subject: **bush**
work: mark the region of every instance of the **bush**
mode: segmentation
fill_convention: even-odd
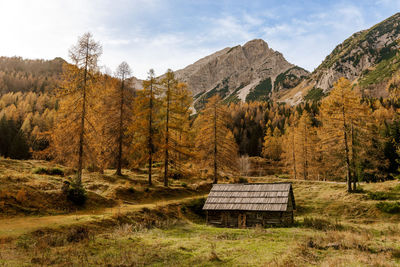
[[[248,183],[248,180],[247,179],[243,177],[239,177],[237,181],[237,183]]]
[[[385,192],[381,192],[377,191],[379,192],[368,192],[367,194],[369,199],[376,200],[386,200],[390,198],[389,194]]]
[[[87,228],[82,226],[78,226],[80,227],[70,229],[70,230],[67,235],[67,241],[71,243],[74,242],[78,242],[89,239],[89,232]]]
[[[187,188],[187,183],[183,182],[181,184],[182,187]]]
[[[206,198],[197,198],[199,199],[194,199],[190,201],[190,202],[185,205],[185,207],[194,213],[202,217],[205,217],[205,213],[203,209],[204,204],[206,200]]]
[[[390,213],[392,214],[396,213],[400,213],[400,202],[380,202],[376,204],[376,207],[381,211],[386,213]]]
[[[35,168],[33,171],[34,174],[40,174],[51,175],[55,175],[64,176],[64,171],[62,169],[58,168],[53,168],[37,167],[39,168]]]
[[[85,203],[87,199],[87,195],[86,191],[82,185],[80,184],[75,183],[71,183],[71,185],[68,190],[67,193],[67,199],[73,203],[78,206],[83,206]]]

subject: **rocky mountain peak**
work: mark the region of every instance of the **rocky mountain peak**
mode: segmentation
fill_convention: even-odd
[[[326,92],[331,89],[335,81],[342,77],[349,79],[365,94],[375,97],[383,97],[387,96],[387,92],[383,89],[386,82],[400,66],[400,56],[398,52],[400,48],[400,12],[396,14],[368,29],[357,32],[352,35],[336,47],[325,59],[311,75],[309,80],[301,84],[293,90],[297,94],[289,93],[280,98],[284,102],[297,103],[302,100],[311,89],[320,90]]]
[[[204,103],[206,99],[216,94],[218,94],[228,102],[233,101],[241,101],[264,100],[268,99],[278,90],[284,90],[297,85],[304,77],[308,75],[308,72],[286,61],[282,54],[271,49],[265,41],[261,39],[256,39],[248,42],[241,46],[229,47],[203,58],[181,70],[176,71],[176,76],[187,83],[194,93],[196,103],[195,107],[201,107]]]

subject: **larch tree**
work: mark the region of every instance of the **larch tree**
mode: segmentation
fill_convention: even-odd
[[[262,154],[263,156],[267,158],[276,161],[280,161],[283,150],[282,152],[281,134],[280,130],[276,127],[275,127],[272,132],[271,126],[271,122],[267,122],[267,127],[266,133],[264,139]]]
[[[58,112],[58,121],[55,122],[55,128],[52,135],[53,147],[57,158],[69,163],[73,163],[77,168],[77,173],[76,182],[79,186],[82,182],[82,170],[84,166],[85,148],[88,148],[88,135],[93,131],[93,127],[90,122],[91,111],[92,107],[94,92],[96,89],[96,77],[95,73],[98,72],[97,61],[102,52],[101,45],[95,41],[90,33],[86,33],[79,38],[77,44],[70,49],[69,55],[74,65],[64,65],[63,72],[63,78],[59,92],[60,106]]]
[[[218,183],[218,177],[219,171],[230,171],[237,170],[238,164],[238,147],[232,133],[227,127],[230,123],[230,119],[225,108],[222,104],[221,98],[217,95],[215,95],[208,100],[203,111],[199,115],[195,122],[195,127],[197,131],[197,134],[195,142],[196,151],[201,161],[208,167],[213,168],[213,183]]]
[[[356,190],[356,178],[354,174],[354,170],[355,150],[353,146],[355,145],[355,132],[361,130],[361,124],[366,116],[366,108],[360,103],[360,99],[352,89],[351,83],[346,78],[340,78],[334,85],[334,87],[331,91],[329,96],[322,101],[320,112],[320,119],[322,123],[322,127],[320,131],[320,137],[322,144],[322,148],[324,152],[324,164],[330,165],[332,170],[337,170],[340,176],[340,172],[344,173],[347,181],[347,191],[350,192]]]
[[[119,80],[119,98],[118,131],[118,150],[117,157],[116,175],[122,176],[122,160],[123,152],[124,134],[126,131],[126,127],[124,124],[127,115],[124,111],[126,110],[127,103],[125,99],[127,98],[127,94],[126,90],[128,86],[127,82],[131,75],[131,71],[130,67],[126,62],[122,62],[117,68],[116,75]]]
[[[131,165],[138,166],[148,163],[148,184],[152,186],[152,168],[154,157],[160,158],[159,152],[162,151],[161,128],[161,114],[160,92],[159,83],[156,78],[153,70],[149,70],[149,75],[147,80],[143,82],[143,90],[138,90],[135,97],[132,120],[127,131],[131,135],[132,141],[130,148],[130,157]]]
[[[168,178],[169,162],[170,162],[169,158],[170,146],[171,148],[170,141],[171,143],[170,136],[170,127],[171,107],[173,99],[176,89],[178,81],[175,78],[175,76],[172,70],[168,69],[164,77],[161,81],[161,85],[164,89],[164,93],[165,95],[163,100],[164,106],[165,117],[164,140],[164,186],[167,187],[168,185]]]
[[[283,156],[286,167],[287,166],[288,170],[293,176],[294,180],[295,179],[299,178],[297,177],[298,173],[297,166],[298,157],[296,149],[297,144],[296,141],[296,128],[297,118],[295,115],[291,115],[293,116],[290,116],[285,126],[285,134],[283,137],[282,142]]]
[[[171,162],[172,162],[176,172],[182,175],[183,169],[182,167],[185,161],[189,160],[193,157],[194,135],[191,125],[192,120],[191,120],[190,116],[192,112],[191,108],[193,101],[192,95],[185,83],[178,82],[172,94],[172,100],[170,108],[169,129],[170,127],[169,146],[171,152],[169,156]]]
[[[295,130],[295,141],[296,145],[295,148],[298,160],[297,161],[301,167],[300,172],[305,180],[309,179],[310,173],[310,166],[314,163],[312,162],[314,155],[314,144],[313,144],[315,132],[312,126],[312,119],[309,113],[305,109],[299,119],[297,126]]]

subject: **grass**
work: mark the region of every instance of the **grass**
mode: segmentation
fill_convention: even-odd
[[[55,175],[64,176],[64,171],[62,169],[58,168],[54,168],[37,167],[39,168],[35,168],[33,171],[34,174],[40,174],[51,175]]]
[[[96,188],[104,196],[110,193],[114,194],[122,190],[117,196],[125,197],[128,195],[142,198],[139,203],[129,204],[119,202],[118,206],[94,209],[85,209],[59,215],[35,216],[21,216],[0,219],[0,266],[63,266],[67,265],[78,266],[400,266],[400,214],[387,212],[379,208],[380,203],[397,203],[400,199],[400,187],[398,181],[389,181],[382,183],[363,184],[361,193],[353,194],[346,193],[346,183],[292,180],[288,177],[244,177],[250,182],[267,182],[292,181],[297,209],[295,216],[295,224],[291,227],[280,227],[241,229],[218,228],[205,225],[202,207],[205,199],[179,192],[165,190],[165,195],[158,199],[153,194],[163,194],[155,187],[151,187],[148,194],[139,186],[146,176],[134,176],[126,170],[126,177],[116,178],[110,174],[115,171],[111,170],[102,175],[85,172],[84,181],[92,186],[107,185],[106,189],[102,187]],[[26,175],[32,175],[32,169],[39,163],[27,162],[7,162],[9,168],[6,172],[1,166],[4,162],[0,160],[0,179],[10,186],[16,178],[27,184]],[[40,181],[54,179],[59,182],[61,177],[33,174]],[[10,168],[15,170],[11,182],[5,177],[10,174]],[[376,200],[372,195],[381,197],[390,196],[384,200]],[[193,186],[189,181],[185,181],[188,187]]]

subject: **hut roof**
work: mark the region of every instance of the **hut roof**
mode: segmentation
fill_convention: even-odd
[[[293,209],[295,209],[295,202],[291,183],[264,183],[260,184],[214,184],[203,208],[205,210],[235,210],[258,211],[286,211],[288,206],[289,196],[291,196],[291,200],[293,205]]]

